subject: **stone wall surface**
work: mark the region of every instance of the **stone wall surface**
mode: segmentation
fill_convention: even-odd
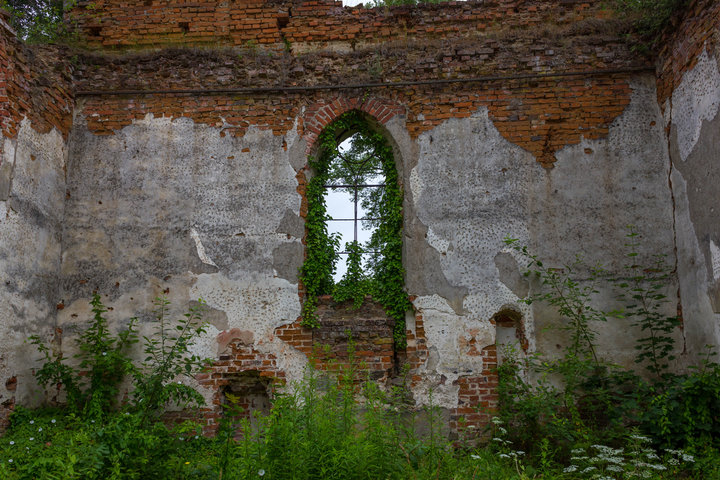
[[[28,404],[37,401],[29,387],[35,384],[30,370],[37,365],[37,354],[25,343],[29,336],[37,334],[48,340],[55,332],[55,315],[61,301],[58,282],[61,259],[61,238],[65,193],[66,141],[72,114],[70,71],[68,64],[58,60],[57,51],[52,48],[29,49],[16,39],[3,14],[0,18],[0,325],[0,429],[5,426],[8,411],[17,403]]]
[[[717,2],[697,1],[692,4],[680,19],[678,28],[666,36],[666,43],[659,60],[658,99],[663,106],[671,163],[671,183],[673,191],[675,228],[677,237],[677,264],[687,349],[693,359],[704,353],[706,344],[716,349],[720,342],[720,226],[716,220],[720,205],[718,184],[720,180],[720,114],[720,6]]]
[[[7,214],[0,222],[1,326],[9,332],[0,346],[1,401],[31,403],[30,370],[32,351],[20,341],[33,331],[52,336],[64,353],[90,317],[89,299],[96,290],[113,309],[107,313],[115,329],[139,315],[141,334],[154,335],[153,298],[164,294],[173,304],[171,315],[178,315],[202,297],[210,327],[193,351],[216,360],[212,370],[190,381],[205,395],[207,431],[214,429],[227,393],[239,394],[245,406],[265,410],[275,389],[299,379],[311,358],[321,370],[346,366],[350,335],[367,374],[390,385],[406,362],[412,399],[418,407],[431,401],[443,408],[450,425],[483,423],[496,401],[498,341],[516,341],[522,351],[556,355],[564,342],[557,313],[539,304],[527,305],[520,300],[539,287],[522,276],[526,262],[503,241],[515,237],[555,269],[573,261],[576,253],[618,275],[624,272],[626,224],[643,234],[638,260],[648,264],[654,254],[665,253],[677,270],[668,287],[667,314],[682,310],[686,328],[677,331],[679,350],[717,337],[718,288],[720,240],[713,227],[715,193],[719,75],[716,35],[716,4],[698,0],[675,29],[677,48],[664,51],[656,78],[649,60],[633,51],[625,36],[629,25],[594,1],[473,1],[387,9],[344,8],[333,0],[174,3],[170,1],[80,2],[71,17],[87,50],[71,52],[23,47],[6,28],[0,53],[0,109],[4,139],[0,183]],[[299,326],[303,288],[297,274],[304,255],[308,155],[317,154],[316,138],[338,115],[358,109],[390,143],[405,196],[403,262],[413,311],[407,313],[407,348],[392,348],[392,321],[369,299],[358,311],[324,298],[319,309],[320,329]],[[596,326],[601,356],[632,366],[635,333],[625,320]],[[613,291],[601,289],[596,299],[598,307],[616,307]],[[62,60],[49,65],[49,51]]]

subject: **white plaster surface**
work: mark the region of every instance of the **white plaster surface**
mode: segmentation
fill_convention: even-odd
[[[710,240],[710,244],[711,260],[712,264],[711,267],[714,280],[720,280],[720,249],[713,240]]]
[[[505,140],[489,120],[487,109],[482,107],[470,119],[451,119],[418,138],[420,152],[418,162],[410,176],[410,187],[420,221],[428,227],[427,242],[441,254],[440,263],[444,275],[452,286],[466,287],[468,294],[462,302],[462,312],[457,312],[440,295],[418,296],[413,305],[422,315],[431,358],[426,365],[426,374],[430,377],[441,375],[446,379],[443,385],[424,386],[416,397],[419,403],[427,403],[430,389],[435,388],[433,402],[448,407],[457,406],[457,387],[451,384],[460,376],[475,373],[482,369],[482,357],[466,355],[461,346],[474,338],[477,351],[495,342],[495,331],[488,319],[509,303],[524,311],[518,300],[500,280],[494,264],[494,256],[504,248],[503,238],[508,235],[526,242],[528,238],[526,223],[527,198],[531,172],[539,168],[530,154]]]
[[[685,73],[681,82],[672,93],[672,123],[677,129],[678,148],[682,161],[686,160],[699,138],[703,121],[712,120],[717,114],[720,103],[720,73],[717,62],[708,55],[707,50],[702,50],[693,69]]]
[[[47,339],[54,333],[56,304],[59,300],[57,288],[57,274],[60,263],[60,223],[63,213],[63,202],[65,186],[64,173],[66,146],[61,134],[55,130],[42,134],[34,130],[26,118],[21,123],[16,139],[3,139],[3,163],[7,162],[14,167],[6,171],[10,196],[0,203],[0,403],[13,396],[19,404],[32,405],[40,398],[39,390],[30,370],[38,364],[39,356],[33,347],[25,342],[30,335],[37,334]],[[17,391],[7,392],[4,384],[12,376],[17,376]]]
[[[89,284],[112,295],[109,300],[118,312],[147,311],[152,296],[142,290],[167,291],[176,310],[181,311],[188,302],[202,298],[210,308],[223,314],[223,328],[253,331],[254,349],[277,354],[279,364],[291,374],[301,375],[305,360],[293,349],[282,352],[281,342],[273,337],[273,328],[296,321],[300,313],[297,280],[280,277],[278,271],[297,271],[297,267],[278,268],[274,252],[281,247],[294,247],[298,253],[297,265],[302,260],[301,231],[291,234],[281,223],[299,212],[300,202],[291,153],[302,140],[293,129],[283,137],[251,126],[243,137],[220,136],[221,129],[194,123],[190,118],[156,118],[150,114],[110,136],[97,136],[86,130],[84,118],[77,118],[73,133],[68,186],[70,197],[67,208],[63,270],[66,297],[73,304],[68,313],[87,302]],[[214,324],[193,349],[198,355],[212,357],[218,355],[217,336],[223,331]],[[63,311],[60,323],[71,324],[73,319]],[[83,174],[88,171],[98,172],[92,179]]]

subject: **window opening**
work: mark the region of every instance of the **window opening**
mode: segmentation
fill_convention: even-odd
[[[371,202],[382,196],[382,192],[374,192],[368,189],[385,189],[385,178],[381,165],[382,160],[375,149],[370,151],[356,132],[339,145],[333,159],[328,183],[324,184],[328,216],[327,221],[329,233],[339,235],[340,249],[337,253],[337,263],[333,278],[336,284],[341,281],[347,272],[348,256],[352,254],[352,244],[356,244],[359,250],[362,270],[367,272],[370,261],[369,255],[381,253],[370,246],[373,234],[382,218],[370,215]]]
[[[305,292],[302,317],[304,326],[315,327],[319,325],[315,312],[318,296],[331,294],[336,301],[353,300],[354,306],[359,307],[367,294],[384,307],[389,316],[395,320],[395,346],[405,347],[405,313],[411,306],[404,288],[404,270],[402,264],[402,191],[391,148],[383,135],[371,129],[362,113],[353,110],[340,116],[319,135],[319,156],[308,158],[313,174],[305,187],[308,206],[306,218],[306,258],[300,273]]]

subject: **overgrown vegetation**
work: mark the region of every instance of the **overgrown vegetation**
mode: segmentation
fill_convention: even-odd
[[[526,275],[538,281],[542,291],[526,299],[528,303],[543,301],[555,306],[563,321],[559,328],[566,331],[569,342],[559,358],[521,357],[510,349],[504,352],[504,360],[499,368],[500,417],[508,427],[509,437],[517,447],[528,450],[532,456],[566,465],[566,472],[585,472],[588,478],[628,478],[668,471],[678,464],[678,448],[704,455],[716,455],[720,442],[720,418],[710,412],[720,411],[720,365],[711,361],[712,352],[700,366],[684,374],[673,373],[669,368],[675,351],[674,339],[680,323],[675,313],[670,315],[664,291],[668,288],[671,270],[662,257],[656,257],[650,266],[638,266],[639,235],[631,228],[628,234],[626,274],[621,278],[614,278],[600,268],[587,266],[580,259],[560,269],[547,267],[538,257],[510,238],[506,242],[528,262]],[[599,357],[595,344],[596,329],[612,316],[624,319],[641,333],[637,343],[636,363],[648,372],[647,379]],[[601,283],[605,290],[615,286],[623,309],[607,312],[594,307],[594,298]],[[720,474],[717,468],[705,466],[703,479]],[[666,460],[665,464],[652,463],[662,458]],[[635,431],[628,439],[628,429]]]
[[[75,3],[71,1],[67,2],[61,0],[1,0],[0,7],[6,10],[11,14],[11,24],[20,38],[32,43],[44,43],[56,41],[67,33],[63,21],[64,12],[70,9]]]
[[[683,8],[687,6],[690,0],[612,0],[612,5],[621,13],[635,19],[634,25],[637,32],[646,42],[653,44],[657,42],[661,34],[668,26],[674,17],[681,13]]]
[[[169,403],[185,407],[204,404],[203,398],[194,389],[178,380],[183,377],[192,378],[203,369],[208,361],[190,353],[189,348],[193,341],[205,331],[206,326],[202,319],[202,304],[191,308],[182,319],[171,321],[167,319],[168,301],[162,297],[155,300],[155,315],[157,330],[152,337],[143,337],[145,358],[138,366],[130,358],[130,348],[139,341],[137,327],[137,318],[131,318],[127,326],[115,335],[110,332],[107,320],[104,315],[108,311],[98,294],[94,294],[91,302],[93,317],[88,327],[76,339],[77,353],[72,361],[67,361],[63,354],[47,346],[39,336],[31,336],[29,340],[42,355],[45,364],[34,373],[39,385],[45,388],[55,388],[58,395],[64,392],[66,408],[73,414],[97,420],[122,409],[136,411],[143,420],[158,416]],[[132,378],[132,399],[128,404],[117,405],[121,386],[127,378]]]
[[[398,175],[391,148],[381,133],[373,131],[359,112],[351,111],[341,116],[325,129],[319,137],[319,157],[308,159],[314,174],[307,186],[308,211],[306,218],[306,258],[301,270],[301,279],[306,291],[306,298],[303,307],[303,325],[310,327],[317,327],[316,306],[319,295],[332,295],[338,301],[352,300],[355,306],[359,306],[367,294],[382,305],[395,322],[394,334],[396,345],[401,349],[405,344],[405,314],[411,307],[404,285],[404,269],[402,263],[402,208],[403,192],[398,182]],[[384,175],[385,187],[359,190],[360,201],[370,220],[363,220],[364,224],[375,229],[369,241],[364,246],[354,241],[344,246],[349,253],[347,274],[336,284],[333,280],[340,246],[338,237],[328,233],[327,222],[326,185],[333,182],[346,185],[365,183],[379,171]],[[347,151],[341,151],[340,142],[353,133],[353,142]],[[367,264],[362,266],[361,252],[371,252]],[[350,161],[344,162],[336,161],[341,155]]]
[[[188,422],[168,428],[158,415],[169,402],[203,401],[193,389],[177,384],[178,377],[196,374],[203,360],[189,354],[192,342],[202,331],[201,312],[194,308],[178,321],[167,321],[168,303],[160,298],[156,303],[157,335],[144,339],[145,361],[137,367],[130,359],[128,348],[138,341],[134,319],[116,335],[110,334],[105,315],[107,308],[94,296],[91,323],[78,337],[78,355],[71,364],[52,352],[38,339],[33,340],[46,361],[37,378],[46,387],[60,386],[67,393],[68,405],[31,411],[18,407],[12,417],[10,430],[0,438],[0,478],[9,480],[32,479],[254,479],[412,479],[423,480],[518,479],[572,480],[589,479],[707,479],[720,477],[719,428],[717,421],[720,369],[710,362],[689,375],[664,375],[652,383],[644,383],[634,376],[595,359],[581,339],[574,362],[589,362],[588,369],[562,368],[568,357],[542,366],[545,370],[579,375],[570,388],[560,389],[543,380],[535,384],[524,380],[523,366],[517,357],[508,357],[501,367],[501,409],[484,432],[463,428],[453,442],[448,441],[439,408],[431,404],[419,410],[409,401],[404,383],[387,389],[360,377],[350,346],[348,367],[337,377],[308,368],[302,381],[274,394],[272,411],[267,415],[245,412],[237,406],[239,399],[230,394],[216,436],[204,437],[199,423]],[[124,403],[117,403],[118,384],[130,373],[136,392]],[[558,295],[573,295],[585,287],[564,288],[568,281],[562,279]],[[541,275],[544,269],[534,257],[528,256]],[[476,444],[477,432],[488,444]],[[634,394],[627,386],[643,390]]]

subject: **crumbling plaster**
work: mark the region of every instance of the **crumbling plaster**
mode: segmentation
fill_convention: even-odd
[[[686,333],[686,344],[692,360],[703,353],[706,344],[716,348],[720,343],[720,283],[718,249],[720,242],[720,225],[717,220],[720,209],[720,162],[718,156],[720,146],[720,53],[709,46],[698,57],[694,67],[685,72],[666,106],[666,117],[670,133],[669,146],[672,163],[671,181],[674,193],[678,272],[682,302],[682,311]]]
[[[550,266],[561,267],[582,253],[588,265],[602,265],[612,273],[622,275],[625,262],[625,225],[634,225],[643,235],[640,260],[650,263],[652,253],[673,251],[672,208],[668,179],[668,156],[653,78],[641,75],[631,81],[632,93],[630,105],[611,125],[608,139],[582,140],[580,144],[561,149],[554,169],[543,169],[528,152],[502,138],[483,107],[468,119],[451,119],[418,138],[419,160],[411,172],[409,185],[418,219],[426,228],[426,248],[434,248],[444,279],[463,294],[460,302],[455,298],[444,298],[442,294],[418,295],[413,305],[423,317],[430,356],[424,368],[428,378],[442,377],[441,385],[434,385],[433,400],[443,405],[457,404],[457,377],[482,370],[482,357],[469,354],[468,343],[477,351],[495,342],[495,328],[489,320],[501,310],[509,308],[521,313],[530,348],[552,355],[562,343],[563,332],[547,328],[560,323],[555,312],[539,304],[525,305],[518,296],[529,288],[516,273],[528,263],[504,245],[504,237],[516,238]],[[635,335],[627,335],[631,328],[627,320],[612,320],[606,325],[597,325],[599,348],[607,359],[626,365],[633,365]],[[433,275],[432,266],[407,262],[417,268],[407,273],[410,293],[417,277]],[[604,287],[597,296],[598,305],[614,305],[614,292]],[[669,286],[667,312],[672,315],[676,304],[676,286]],[[499,254],[516,258],[516,266],[495,266]]]
[[[66,144],[61,134],[54,129],[47,133],[40,133],[33,128],[29,120],[23,119],[16,138],[4,138],[0,171],[0,267],[0,354],[0,405],[9,400],[22,404],[31,404],[38,400],[30,387],[35,383],[32,377],[32,368],[37,365],[38,355],[26,342],[30,335],[39,335],[46,338],[54,331],[57,303],[59,298],[58,277],[61,255],[61,238],[65,188]]]
[[[282,149],[283,141],[290,145],[302,141],[293,129],[283,138],[251,127],[243,137],[218,135],[220,130],[185,119],[155,118],[149,115],[111,136],[96,136],[87,130],[84,119],[78,118],[72,133],[68,180],[68,196],[64,226],[63,295],[69,305],[59,315],[59,324],[71,332],[73,324],[86,321],[87,299],[93,290],[106,294],[117,320],[148,312],[151,298],[164,293],[175,305],[176,314],[192,300],[202,298],[212,310],[221,312],[221,324],[211,325],[196,351],[212,359],[220,354],[216,337],[221,331],[235,329],[252,332],[257,350],[278,354],[282,368],[298,373],[306,359],[273,338],[273,328],[295,321],[300,313],[297,274],[302,258],[302,229],[288,228],[288,217],[298,216],[300,204],[295,170],[289,157],[297,148]],[[152,330],[151,314],[144,314],[143,329]],[[272,254],[284,248],[287,256],[279,260]]]

